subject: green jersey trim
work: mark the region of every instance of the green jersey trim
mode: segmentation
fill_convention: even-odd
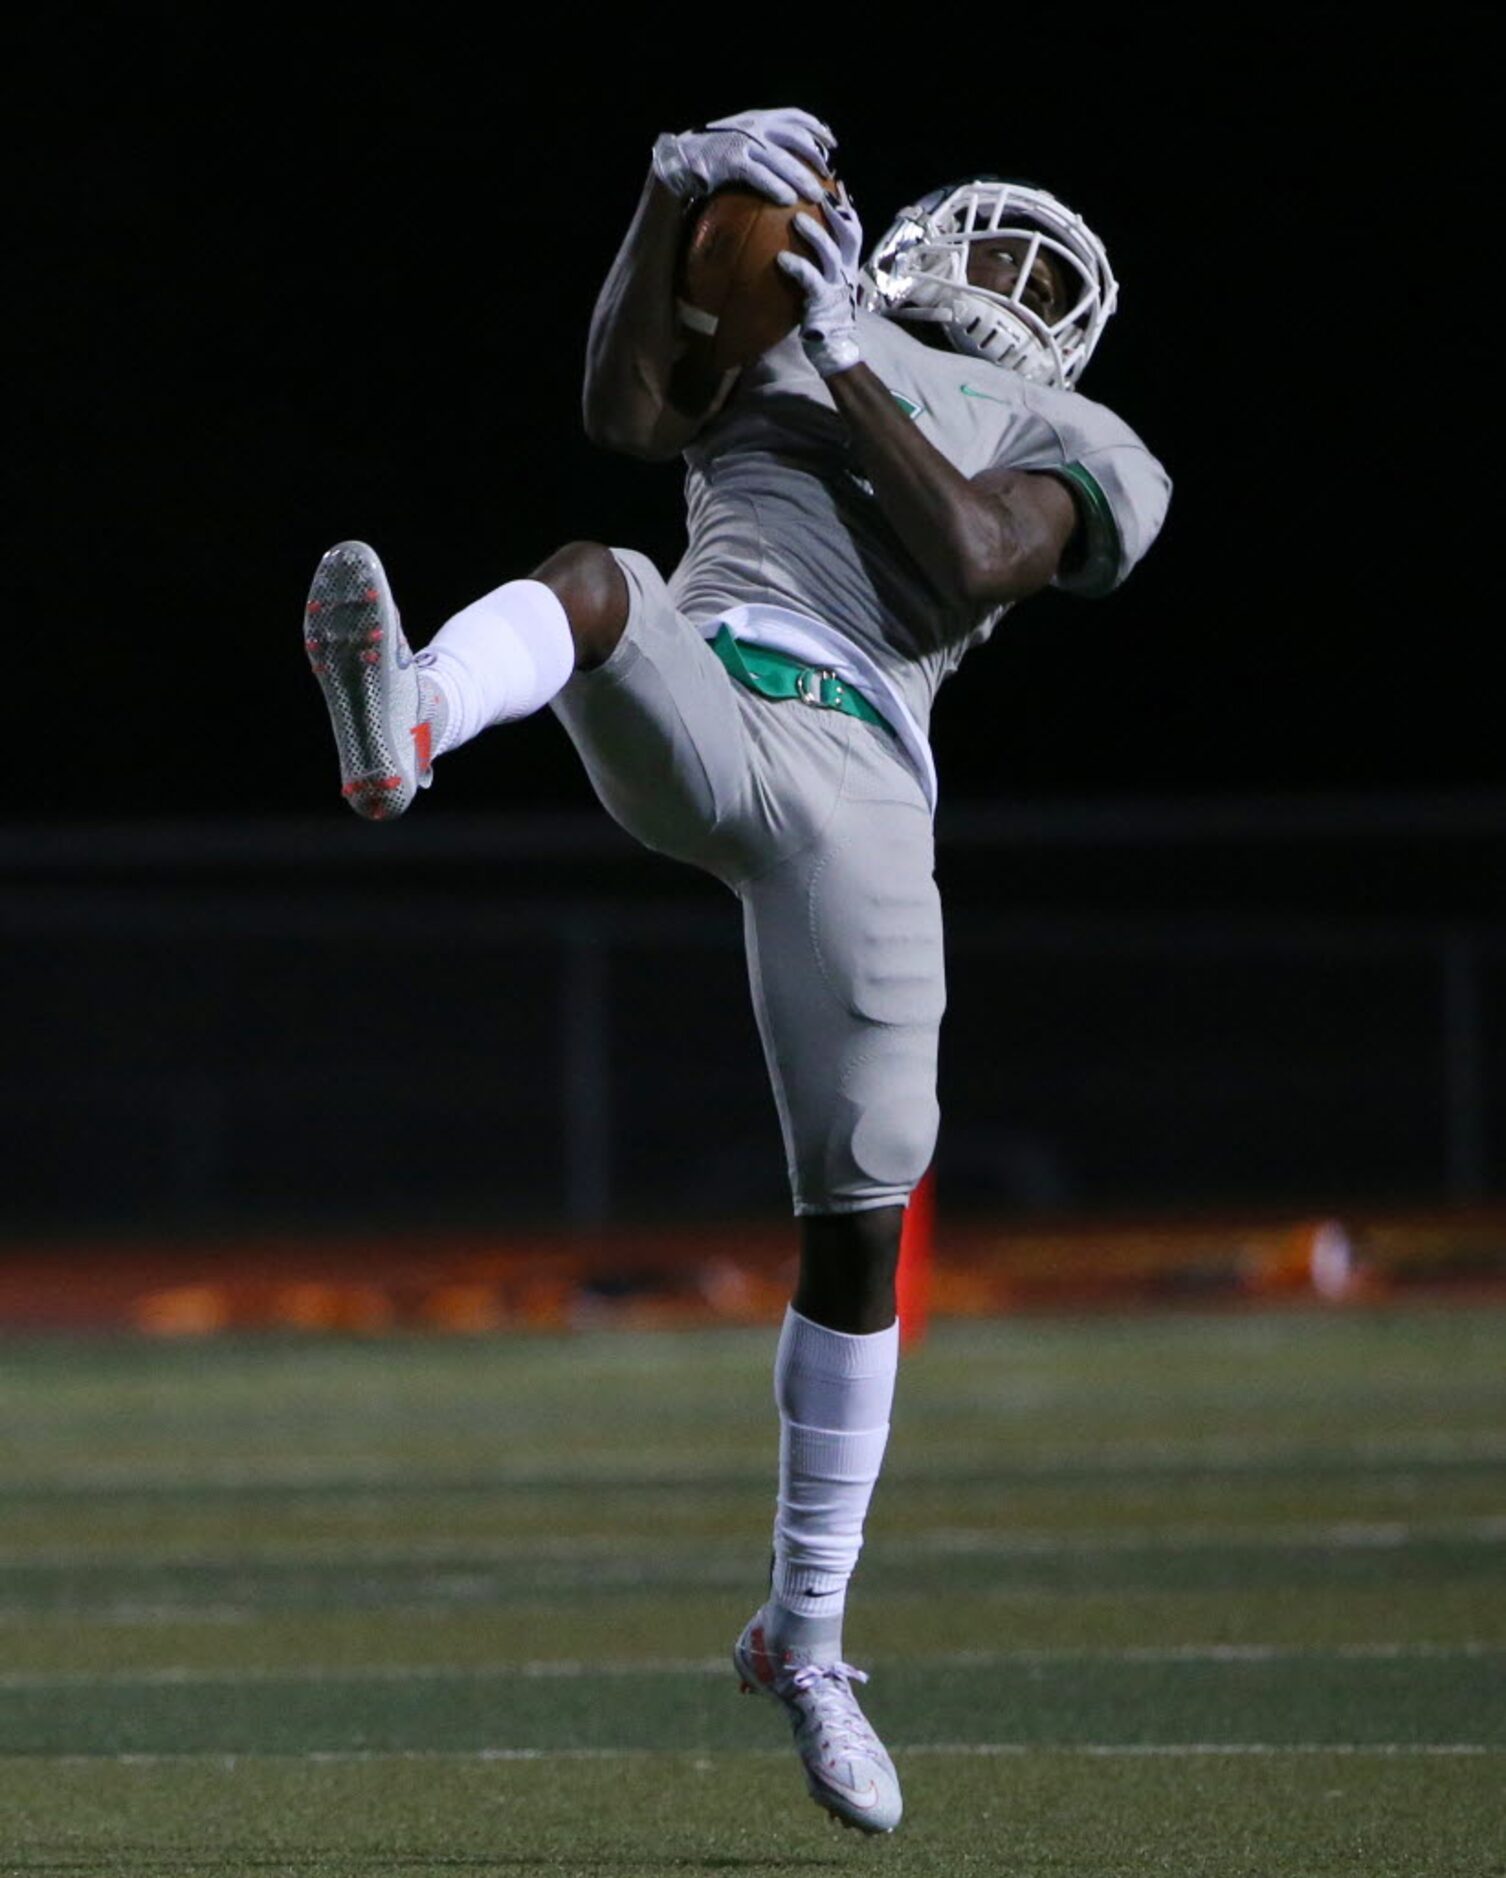
[[[1056,584],[1067,591],[1089,598],[1103,597],[1116,586],[1123,558],[1122,540],[1113,511],[1099,483],[1082,464],[1070,463],[1044,471],[1066,484],[1077,508],[1082,540],[1080,551],[1074,553],[1071,572],[1058,576]]]

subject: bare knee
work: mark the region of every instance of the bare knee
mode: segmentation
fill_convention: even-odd
[[[588,670],[603,663],[617,645],[627,624],[629,599],[626,579],[616,557],[605,547],[595,542],[574,542],[561,547],[534,571],[532,577],[553,589],[565,610],[574,642],[576,670]]]
[[[867,1334],[888,1328],[896,1316],[896,1276],[905,1208],[893,1206],[840,1214],[806,1215],[801,1220],[800,1272],[793,1308],[808,1320],[848,1334]]]

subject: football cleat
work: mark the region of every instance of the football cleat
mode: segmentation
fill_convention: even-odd
[[[768,1640],[766,1613],[762,1608],[748,1623],[733,1648],[733,1661],[745,1693],[759,1691],[772,1695],[786,1710],[811,1798],[844,1826],[875,1834],[893,1832],[903,1814],[901,1790],[894,1765],[857,1701],[851,1684],[868,1680],[865,1673],[841,1662],[814,1662],[804,1651],[772,1649]]]
[[[421,708],[419,679],[380,560],[367,544],[347,540],[330,549],[318,564],[305,609],[304,644],[327,705],[339,755],[342,794],[356,813],[370,820],[390,820],[405,812],[418,790],[431,782],[431,728]]]

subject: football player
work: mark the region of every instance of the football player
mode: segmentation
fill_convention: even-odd
[[[331,713],[348,802],[375,820],[401,813],[431,780],[433,760],[485,729],[550,705],[571,739],[606,810],[642,843],[714,874],[740,898],[752,995],[785,1146],[800,1248],[799,1278],[773,1357],[780,1448],[768,1594],[732,1648],[737,1674],[787,1711],[811,1796],[843,1824],[888,1833],[903,1810],[895,1767],[860,1708],[842,1646],[843,1609],[888,1435],[897,1364],[895,1273],[905,1202],[930,1162],[937,1133],[936,1054],[944,994],[941,912],[932,869],[937,780],[926,729],[936,690],[1014,605],[1045,587],[1102,596],[1122,582],[1156,537],[1168,505],[1168,476],[1127,424],[1074,389],[1113,309],[1117,291],[1101,241],[1044,188],[985,176],[935,191],[901,213],[862,262],[862,227],[847,195],[796,224],[808,251],[781,257],[804,302],[799,329],[741,372],[714,374],[678,316],[673,281],[688,211],[719,186],[739,182],[789,205],[831,171],[833,132],[804,110],[757,110],[657,138],[638,207],[595,305],[587,346],[583,420],[594,441],[634,458],[686,460],[688,548],[668,579],[639,551],[578,540],[465,608],[411,656],[379,558],[362,542],[340,543],[320,561],[308,602],[304,639]]]

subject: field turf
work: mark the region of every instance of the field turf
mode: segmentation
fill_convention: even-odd
[[[810,1804],[773,1705],[737,1697],[726,1648],[763,1587],[772,1492],[771,1333],[742,1330],[489,1339],[0,1340],[0,1872],[172,1878],[450,1878],[463,1873],[621,1878],[879,1872],[902,1878],[999,1873],[1014,1878],[1499,1878],[1506,1873],[1506,1311],[1409,1305],[1364,1310],[1040,1318],[938,1326],[902,1368],[896,1427],[849,1618],[848,1655],[874,1673],[864,1700],[900,1764],[909,1812],[892,1841],[841,1832]]]

